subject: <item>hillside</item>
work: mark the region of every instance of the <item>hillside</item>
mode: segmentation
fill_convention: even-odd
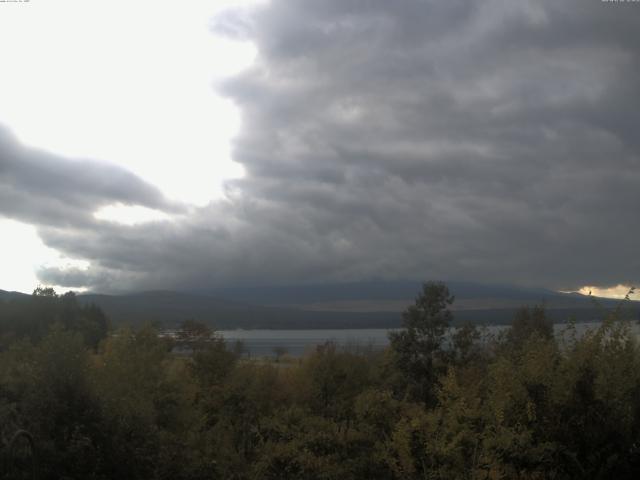
[[[419,282],[364,282],[359,283],[268,287],[242,287],[193,292],[169,292],[165,291],[143,292],[117,296],[97,295],[80,295],[81,300],[98,304],[116,322],[137,323],[148,321],[170,325],[191,317],[222,329],[235,328],[386,328],[400,326],[400,313],[410,304],[421,287]],[[579,294],[554,292],[550,290],[505,286],[482,285],[466,282],[447,282],[456,299],[453,306],[456,324],[468,321],[483,324],[504,324],[510,322],[516,310],[523,305],[545,304],[550,318],[561,323],[572,316],[578,321],[591,321],[602,317],[602,311],[594,305],[594,299]],[[596,299],[604,309],[614,308],[620,301],[609,299]],[[630,318],[638,318],[639,302],[632,302],[628,307]]]
[[[340,312],[304,311],[300,309],[258,305],[224,300],[212,296],[199,294],[161,291],[152,291],[121,295],[103,295],[87,294],[78,296],[82,302],[93,303],[101,307],[114,323],[140,324],[145,322],[158,323],[168,326],[172,326],[186,319],[195,319],[211,325],[218,329],[285,328],[295,329],[310,328],[355,328],[390,327],[398,325],[397,314],[386,312]]]
[[[83,304],[94,303],[103,309],[114,324],[141,324],[146,322],[172,326],[186,319],[197,319],[220,329],[251,328],[294,329],[325,328],[392,328],[400,325],[400,314],[412,302],[421,285],[416,282],[370,282],[361,283],[296,286],[232,288],[193,292],[159,291],[138,292],[121,295],[81,294],[77,297]],[[551,319],[556,322],[564,322],[572,316],[578,321],[592,321],[603,317],[602,310],[594,305],[594,299],[576,293],[566,294],[543,289],[530,289],[518,287],[482,285],[465,282],[447,282],[456,298],[453,307],[455,323],[502,324],[509,323],[517,309],[524,305],[544,304]],[[625,307],[628,318],[637,319],[640,313],[639,302],[631,302]],[[24,293],[0,291],[0,300],[23,299]],[[620,301],[609,299],[596,299],[603,309],[613,309]]]

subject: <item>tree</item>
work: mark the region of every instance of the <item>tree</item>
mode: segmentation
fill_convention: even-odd
[[[273,347],[273,353],[275,354],[276,358],[276,362],[279,362],[281,358],[282,357],[288,353],[288,349],[286,347],[278,345],[278,346]]]
[[[481,334],[476,325],[468,322],[460,327],[456,328],[452,336],[452,358],[460,365],[466,365],[479,351],[477,343],[480,339]]]
[[[182,321],[177,332],[177,339],[182,342],[199,344],[211,340],[214,334],[213,330],[205,324],[192,319]]]
[[[444,372],[445,366],[442,344],[446,331],[453,317],[448,307],[453,303],[454,298],[445,284],[440,282],[428,282],[423,285],[421,294],[415,299],[415,304],[407,308],[403,314],[403,330],[396,332],[390,332],[389,337],[395,365],[405,378],[409,390],[415,398],[424,401],[427,405],[435,401],[434,387],[439,375]]]
[[[552,321],[546,317],[545,307],[536,305],[532,308],[527,307],[523,307],[516,312],[512,325],[507,334],[507,339],[510,344],[518,348],[520,348],[531,335],[535,334],[547,340],[552,339],[554,334]]]
[[[57,298],[58,296],[53,288],[49,287],[43,287],[39,285],[33,292],[32,295],[36,297]]]
[[[65,331],[59,324],[51,328],[50,333],[36,345],[26,342],[16,343],[0,360],[4,370],[0,375],[0,405],[9,400],[9,405],[14,407],[16,423],[32,433],[37,446],[36,454],[43,476],[38,478],[96,478],[92,475],[98,467],[98,458],[94,440],[100,438],[100,419],[99,398],[93,393],[91,379],[91,359],[86,349],[81,335],[76,332]],[[0,424],[5,425],[5,418]]]
[[[182,322],[177,332],[177,340],[180,346],[191,352],[191,367],[195,376],[203,385],[212,386],[220,384],[233,368],[239,355],[233,351],[228,350],[223,336],[202,322],[190,319]]]
[[[62,295],[57,295],[52,288],[37,287],[31,296],[14,299],[6,304],[0,304],[0,337],[6,342],[12,339],[28,338],[36,343],[46,337],[53,326],[57,324],[68,331],[81,334],[85,344],[95,351],[102,340],[108,335],[109,327],[109,320],[103,311],[94,304],[85,304],[80,301],[74,292],[70,291]]]

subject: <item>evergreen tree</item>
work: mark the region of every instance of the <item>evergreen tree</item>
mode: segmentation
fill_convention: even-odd
[[[446,367],[442,345],[446,331],[453,317],[448,307],[453,303],[454,298],[445,284],[438,282],[429,282],[424,284],[421,294],[415,299],[415,304],[407,308],[403,314],[403,329],[398,332],[391,332],[389,336],[394,363],[397,369],[402,373],[408,389],[414,398],[422,401],[427,405],[431,405],[435,400],[435,386],[438,376],[442,374]]]

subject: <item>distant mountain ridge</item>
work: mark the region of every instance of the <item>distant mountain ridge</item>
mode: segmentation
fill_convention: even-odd
[[[194,291],[151,291],[112,295],[88,293],[78,295],[79,301],[99,305],[115,324],[141,324],[147,322],[173,326],[186,319],[195,319],[210,324],[218,329],[253,328],[292,329],[325,328],[389,328],[401,326],[401,311],[411,304],[421,289],[421,282],[366,282],[335,284],[253,287],[233,287]],[[592,321],[602,317],[603,313],[594,304],[594,299],[580,294],[556,292],[549,289],[453,282],[445,282],[456,299],[452,307],[455,323],[470,321],[481,324],[504,324],[510,322],[516,310],[523,305],[543,304],[553,321],[562,322],[573,316],[578,321]],[[630,318],[637,319],[640,311],[640,302],[629,302],[627,310]],[[605,309],[613,308],[620,301],[613,299],[595,299]],[[17,292],[0,291],[0,299],[7,300],[25,295]]]
[[[28,296],[29,295],[21,292],[11,291],[0,290],[0,300],[4,300],[4,301],[13,299],[17,299]]]
[[[421,289],[422,282],[410,281],[381,282],[362,282],[327,284],[280,286],[235,287],[222,288],[210,290],[198,290],[193,293],[216,295],[221,298],[239,301],[244,301],[266,305],[283,304],[299,304],[328,301],[373,299],[382,300],[403,300],[415,298]],[[453,295],[459,298],[485,298],[493,296],[504,298],[521,298],[540,299],[564,296],[565,294],[546,289],[496,285],[486,285],[467,282],[452,281],[446,283]]]

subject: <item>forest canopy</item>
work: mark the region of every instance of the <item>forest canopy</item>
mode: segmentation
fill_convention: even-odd
[[[194,321],[185,321],[175,338],[162,337],[152,326],[112,329],[99,307],[79,305],[72,293],[59,296],[49,289],[37,289],[29,299],[0,301],[0,426],[5,442],[18,429],[30,432],[39,479],[347,479],[637,478],[640,468],[640,350],[630,322],[625,321],[622,308],[605,313],[598,327],[581,335],[569,321],[562,335],[556,336],[542,306],[523,307],[505,333],[493,336],[469,324],[451,330],[453,298],[443,283],[425,283],[415,302],[403,313],[403,328],[390,336],[390,346],[384,350],[342,347],[326,342],[300,359],[278,354],[278,361],[244,357],[211,328]],[[7,447],[1,450],[5,474],[21,478]]]

